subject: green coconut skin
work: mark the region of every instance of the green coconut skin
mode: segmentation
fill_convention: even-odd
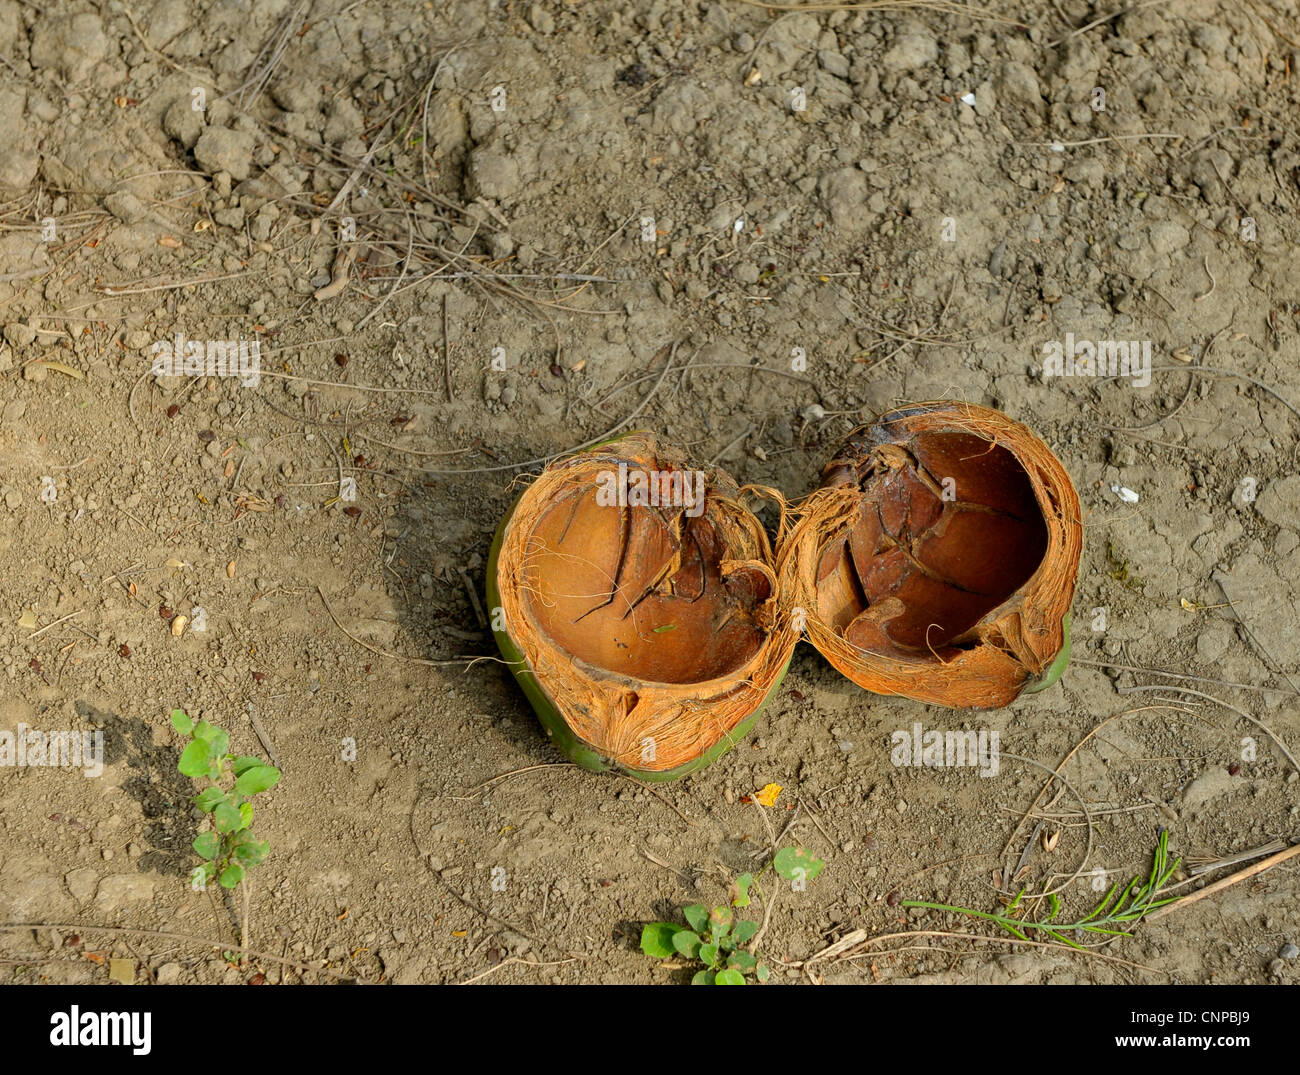
[[[1052,664],[1042,678],[1036,683],[1025,688],[1023,693],[1036,693],[1052,686],[1060,679],[1069,663],[1071,652],[1071,616],[1067,613],[1063,619],[1063,642],[1062,647]]]
[[[554,744],[579,767],[595,772],[616,770],[641,781],[652,783],[670,782],[703,769],[728,751],[747,734],[780,685],[789,667],[789,659],[758,707],[726,736],[706,752],[691,761],[670,770],[642,770],[619,764],[597,752],[572,731],[528,664],[524,655],[507,631],[496,627],[498,619],[494,612],[501,604],[497,579],[499,554],[506,529],[518,505],[518,499],[497,529],[489,556],[486,575],[486,595],[497,646]]]

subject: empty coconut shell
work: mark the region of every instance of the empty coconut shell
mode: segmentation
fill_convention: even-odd
[[[595,770],[614,766],[646,780],[672,779],[702,767],[735,743],[782,678],[797,637],[781,619],[782,604],[770,541],[733,479],[720,470],[694,471],[680,454],[648,433],[631,433],[552,463],[523,493],[499,529],[488,566],[488,594],[498,646],[555,742],[578,764]]]
[[[787,602],[801,611],[810,640],[839,671],[866,689],[954,707],[995,707],[1007,704],[1022,691],[1054,682],[1068,659],[1068,617],[1082,544],[1079,501],[1066,471],[1047,446],[1022,425],[995,410],[961,403],[931,402],[898,409],[851,433],[824,471],[822,486],[803,503],[799,520],[781,547],[779,572]]]

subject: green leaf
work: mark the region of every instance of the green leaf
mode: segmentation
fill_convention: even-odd
[[[715,985],[746,985],[744,976],[741,972],[733,969],[726,969],[717,973],[715,980]]]
[[[234,788],[236,794],[243,796],[251,796],[274,787],[279,780],[281,775],[280,770],[274,766],[264,765],[257,765],[246,770],[237,778]]]
[[[215,859],[221,850],[221,840],[217,833],[209,831],[201,834],[194,840],[192,845],[195,852],[202,858],[206,860]]]
[[[709,911],[703,904],[694,904],[683,908],[683,913],[687,921],[694,930],[702,933],[708,929],[709,919]]]
[[[1086,951],[1083,946],[1068,938],[1056,930],[1044,928],[1046,933],[1058,941],[1072,948],[1082,951]]]
[[[777,873],[784,878],[794,880],[813,880],[821,871],[826,863],[803,848],[787,847],[780,850],[775,857],[773,864]]]
[[[729,931],[734,920],[734,915],[731,907],[724,905],[713,909],[709,916],[709,923],[713,940],[716,942],[725,937]]]
[[[250,839],[236,845],[232,850],[232,857],[249,867],[260,865],[269,853],[269,842]]]
[[[717,944],[701,944],[698,950],[698,958],[710,968],[716,967],[718,963],[719,952]]]
[[[240,826],[241,829],[247,829],[251,824],[253,813],[253,809],[251,803],[246,802],[239,804]]]
[[[677,624],[666,624],[668,625],[663,625],[653,628],[653,633],[665,633],[676,629]]]
[[[755,976],[759,982],[765,982],[769,980],[770,976],[770,970],[765,964],[759,963],[755,970]]]
[[[192,733],[194,727],[194,723],[190,717],[181,709],[174,709],[171,714],[171,723],[174,729],[181,734],[188,735]]]
[[[261,759],[253,756],[238,756],[233,759],[232,764],[232,769],[235,776],[238,777],[251,768],[264,764]]]
[[[710,985],[715,984],[715,972],[709,969],[705,969],[696,973],[691,980],[691,985]]]
[[[672,941],[673,936],[683,928],[679,924],[660,922],[653,922],[643,926],[641,938],[641,949],[646,955],[656,958],[667,958],[673,956],[675,952]]]
[[[738,970],[742,972],[752,972],[757,967],[757,960],[751,953],[742,950],[733,952],[728,958],[727,963],[728,968]]]
[[[672,941],[673,946],[677,952],[689,958],[697,958],[702,944],[702,939],[692,931],[683,929],[674,934]]]
[[[204,813],[211,813],[216,806],[227,799],[227,795],[220,787],[209,787],[194,797],[193,801]]]
[[[193,726],[193,734],[196,738],[205,742],[211,743],[220,730],[205,719],[201,719],[198,723]]]
[[[1117,892],[1118,882],[1111,885],[1102,902],[1087,916],[1080,921],[1087,922],[1100,915],[1105,911]]]
[[[228,733],[204,720],[200,720],[193,728],[193,734],[196,740],[200,740],[208,744],[210,756],[218,759],[225,755],[228,749],[229,741]]]
[[[745,944],[756,934],[758,926],[756,922],[748,920],[741,920],[735,924],[731,935],[734,942],[737,946]]]
[[[178,763],[179,772],[192,778],[197,778],[208,774],[209,768],[209,745],[203,740],[195,739],[184,748]]]
[[[1112,930],[1093,925],[1083,926],[1083,929],[1089,932],[1095,932],[1115,936],[1131,937],[1134,934],[1124,931]]]
[[[749,889],[753,882],[752,874],[746,872],[736,879],[734,883],[735,894],[732,898],[732,904],[736,907],[745,907],[750,906]]]
[[[243,827],[240,810],[227,801],[220,804],[214,810],[214,823],[218,831],[223,834],[231,834]]]
[[[227,889],[233,889],[241,882],[244,876],[244,871],[242,867],[237,864],[230,864],[221,873],[219,880],[221,886]]]

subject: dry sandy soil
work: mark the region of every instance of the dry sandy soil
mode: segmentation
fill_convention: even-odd
[[[518,2],[0,0],[0,640],[0,729],[103,731],[103,775],[29,765],[0,770],[0,977],[28,982],[294,982],[302,980],[681,983],[691,972],[641,955],[640,924],[725,895],[729,879],[766,861],[769,824],[828,864],[804,892],[776,886],[764,948],[780,982],[1295,982],[1300,925],[1295,859],[1177,910],[1092,953],[913,935],[796,966],[841,938],[930,930],[998,935],[973,919],[897,906],[901,897],[995,910],[1007,864],[1032,894],[1059,887],[1065,920],[1088,912],[1106,882],[1146,873],[1163,828],[1188,891],[1239,868],[1186,870],[1300,834],[1300,736],[1300,411],[1300,8],[1294,0],[1117,4],[1077,0],[784,13],[733,0]],[[1084,502],[1086,539],[1074,609],[1075,660],[1059,685],[994,712],[954,711],[863,693],[804,645],[755,734],[703,774],[655,789],[562,766],[518,689],[493,655],[479,612],[487,548],[520,480],[629,416],[746,480],[806,495],[841,436],[890,405],[934,397],[1001,407],[1041,435],[1068,467]],[[237,752],[273,756],[285,773],[255,823],[272,848],[244,903],[191,890],[197,820],[167,715],[177,705],[229,729]],[[1000,774],[892,766],[892,732],[926,727],[1000,732]],[[1074,339],[1150,341],[1151,379],[1043,377],[1043,344]],[[261,379],[151,374],[152,346],[182,337],[259,343]],[[784,788],[767,815],[744,797],[771,782]],[[232,943],[247,925],[245,962],[201,942]],[[1049,796],[1037,792],[1078,743]]]

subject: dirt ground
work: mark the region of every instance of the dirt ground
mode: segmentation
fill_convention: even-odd
[[[828,863],[804,892],[776,886],[763,948],[779,982],[1296,982],[1300,900],[1294,858],[1086,952],[1023,945],[974,918],[897,906],[909,898],[995,910],[1005,869],[1033,894],[1059,888],[1064,921],[1087,914],[1105,884],[1146,873],[1163,828],[1187,893],[1244,865],[1187,870],[1300,835],[1300,571],[1300,259],[1300,6],[1295,1],[1114,3],[1073,0],[783,12],[732,0],[453,2],[346,0],[0,2],[0,638],[4,638],[0,729],[103,731],[104,773],[34,766],[0,768],[0,924],[0,980],[23,982],[300,982],[682,983],[691,971],[641,954],[640,925],[725,896],[730,879],[765,862],[772,828]],[[1075,658],[1059,685],[994,712],[955,711],[864,693],[805,645],[751,738],[700,775],[654,789],[564,766],[500,662],[478,609],[495,525],[539,463],[625,422],[659,432],[737,477],[804,496],[842,435],[891,405],[934,397],[989,404],[1030,425],[1064,461],[1084,502],[1086,538],[1073,614]],[[253,874],[248,903],[191,890],[197,821],[167,715],[177,706],[229,729],[236,752],[272,758],[285,774],[256,815],[272,854]],[[1000,773],[893,766],[892,733],[923,727],[999,732]],[[1150,341],[1150,378],[1044,377],[1043,346],[1073,339]],[[183,339],[257,342],[261,378],[152,373],[155,343]],[[863,946],[862,939],[909,931],[980,933],[998,943],[916,934]],[[770,782],[784,789],[770,810],[745,799]],[[201,943],[233,944],[246,924],[248,961]]]

